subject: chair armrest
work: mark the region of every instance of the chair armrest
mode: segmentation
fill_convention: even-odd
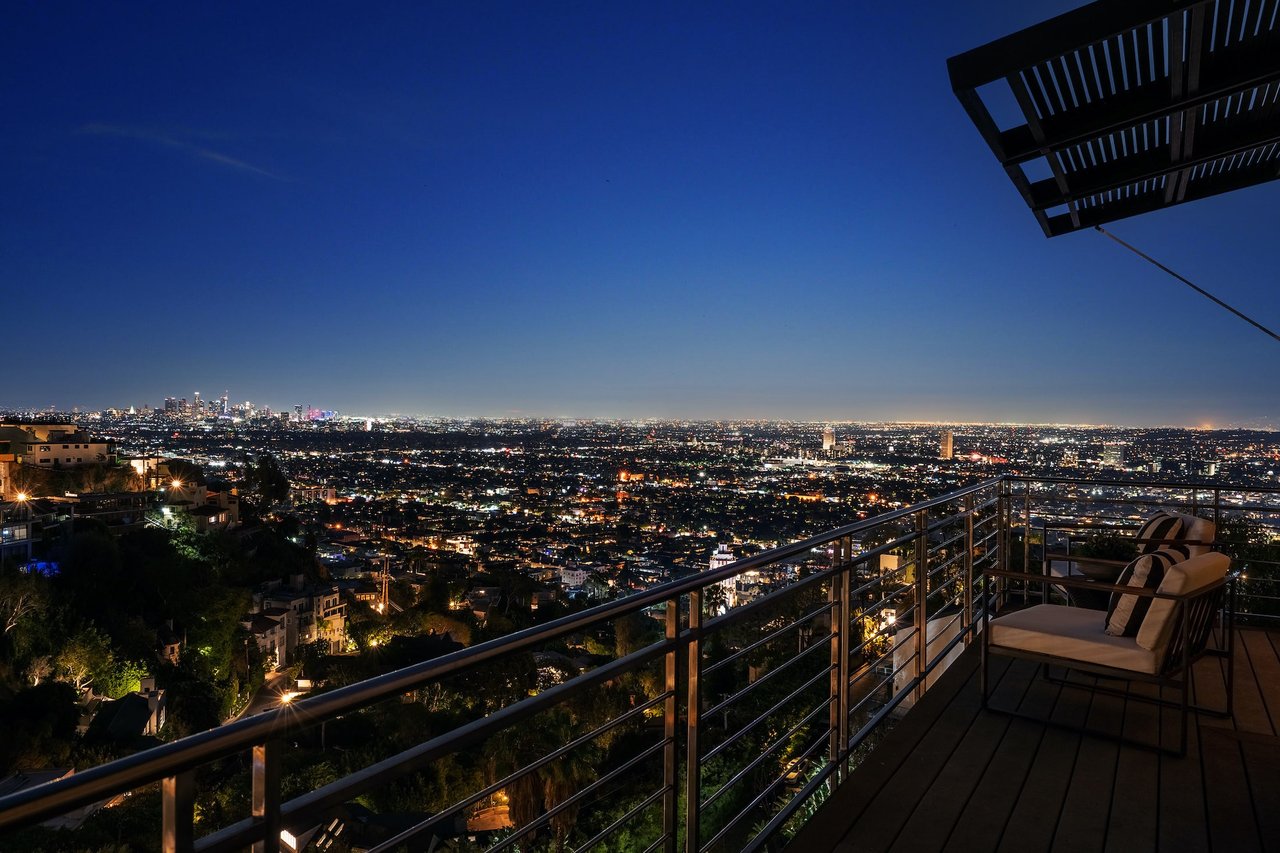
[[[1161,545],[1165,544],[1178,545],[1201,546],[1213,547],[1216,543],[1212,541],[1181,539],[1135,539],[1134,542],[1138,544],[1152,544]]]
[[[1108,566],[1113,566],[1123,568],[1132,561],[1084,556],[1059,552],[1051,552],[1044,555],[1045,562],[1068,562],[1085,563]]]

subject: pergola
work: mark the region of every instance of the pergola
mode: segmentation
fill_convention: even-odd
[[[1280,178],[1280,0],[1101,0],[948,59],[953,90],[1045,232],[1050,237]],[[1010,93],[1021,115],[1014,126],[1000,127],[991,109]]]

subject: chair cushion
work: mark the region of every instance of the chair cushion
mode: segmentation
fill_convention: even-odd
[[[1169,567],[1190,558],[1188,546],[1171,545],[1135,558],[1121,573],[1116,582],[1117,585],[1158,590]],[[1154,599],[1133,595],[1113,593],[1107,611],[1105,630],[1108,635],[1136,637]]]
[[[1175,540],[1183,538],[1184,521],[1183,516],[1162,512],[1157,512],[1150,516],[1136,534],[1136,540]],[[1164,546],[1159,542],[1153,542],[1147,543],[1139,542],[1137,546],[1139,555],[1155,552]]]
[[[1176,538],[1187,540],[1213,543],[1216,533],[1216,527],[1212,520],[1188,514],[1175,514],[1183,523],[1182,533]],[[1189,545],[1191,557],[1199,556],[1210,552],[1210,545]]]
[[[1218,552],[1210,552],[1178,563],[1168,569],[1157,591],[1164,594],[1179,595],[1188,594],[1216,582],[1227,575],[1231,564],[1230,558]],[[1155,652],[1162,659],[1175,625],[1175,602],[1154,599],[1135,638],[1139,646]]]
[[[1148,674],[1156,674],[1159,661],[1152,651],[1139,646],[1134,638],[1111,636],[1103,632],[1104,618],[1100,611],[1049,604],[1041,604],[999,617],[990,623],[990,641],[993,645],[1054,656],[1066,659]]]

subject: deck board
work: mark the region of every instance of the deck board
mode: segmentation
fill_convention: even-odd
[[[1002,741],[1011,718],[978,713],[953,755],[919,801],[890,850],[905,853],[919,849],[936,847],[945,842],[961,819],[969,797]],[[1031,676],[1025,668],[1010,668],[1001,680],[998,689],[999,694],[1020,702],[1031,682]]]
[[[1235,727],[1237,731],[1267,735],[1275,735],[1262,693],[1263,685],[1259,681],[1253,662],[1252,644],[1248,635],[1253,632],[1243,631],[1239,633],[1235,651]]]
[[[1079,736],[1060,728],[1048,727],[1041,742],[1023,788],[1019,795],[997,850],[1006,853],[1027,853],[1050,850],[1079,751]],[[1089,703],[1077,701],[1082,694],[1070,688],[1060,688],[1048,718],[1060,726],[1079,727],[1086,722]]]
[[[1156,782],[1159,788],[1158,823],[1155,849],[1180,853],[1198,853],[1209,850],[1208,818],[1200,753],[1200,736],[1202,729],[1193,726],[1188,734],[1187,754],[1183,759],[1163,754],[1158,755]],[[1157,708],[1155,712],[1160,722],[1161,741],[1165,748],[1175,746],[1180,724],[1178,711],[1167,708]],[[1216,661],[1209,661],[1210,666],[1216,665]]]
[[[1280,850],[1280,647],[1280,635],[1243,628],[1236,639],[1236,717],[1225,720],[1192,714],[1187,757],[1180,758],[1099,737],[1098,732],[1151,739],[1169,747],[1177,744],[1179,717],[1177,709],[1160,709],[1135,697],[1155,694],[1152,687],[1132,684],[1125,698],[1054,685],[1040,678],[1034,664],[993,658],[993,705],[1036,717],[1030,721],[980,708],[977,647],[970,648],[825,803],[791,843],[792,851],[990,851],[1080,853]],[[1216,707],[1224,697],[1222,662],[1207,657],[1196,664],[1195,700]],[[1088,723],[1089,734],[1040,723],[1046,717],[1066,727]]]
[[[1280,660],[1276,656],[1274,648],[1266,635],[1259,632],[1241,632],[1241,644],[1250,661],[1255,682],[1263,685],[1280,683]],[[1280,697],[1269,695],[1266,690],[1259,690],[1259,698],[1272,736],[1280,734]],[[1263,726],[1261,716],[1258,720],[1259,729]],[[1265,735],[1269,732],[1258,732]]]
[[[1152,751],[1133,749],[1121,749],[1119,753],[1116,766],[1109,821],[1104,847],[1105,853],[1127,853],[1132,850],[1152,849],[1156,843],[1159,813],[1159,790],[1150,780],[1158,777],[1158,755]],[[1144,736],[1158,725],[1158,715],[1156,707],[1132,697],[1140,695],[1131,684],[1128,692],[1131,698],[1126,699],[1122,733],[1127,739],[1136,740]]]
[[[1102,851],[1113,800],[1112,795],[1120,749],[1118,743],[1100,738],[1083,738],[1080,742],[1077,758],[1051,847],[1052,851]],[[1123,722],[1126,699],[1099,693],[1092,696],[1087,723],[1088,728],[1116,737],[1123,733]],[[1156,806],[1153,797],[1148,807]],[[1145,791],[1141,796],[1149,796]]]
[[[1280,738],[1268,738],[1245,734],[1237,734],[1249,779],[1254,811],[1264,850],[1280,852],[1280,784],[1276,781],[1280,773]]]
[[[1207,812],[1214,817],[1209,823],[1212,850],[1227,850],[1242,853],[1261,850],[1261,846],[1248,779],[1238,740],[1229,732],[1219,729],[1205,729],[1201,737],[1201,756],[1204,774],[1204,785]]]

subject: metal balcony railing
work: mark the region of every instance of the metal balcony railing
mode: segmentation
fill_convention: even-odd
[[[1073,542],[1100,535],[1131,536],[1151,512],[1162,510],[1198,515],[1213,520],[1215,527],[1214,549],[1232,556],[1234,571],[1239,573],[1240,621],[1270,627],[1280,623],[1280,487],[1234,487],[1211,483],[1197,483],[1012,476],[1004,478],[1009,510],[1008,523],[1017,542],[1010,556],[1013,567],[1042,571],[1044,552],[1070,552]]]
[[[1038,571],[1037,550],[1067,517],[1121,529],[1154,506],[1176,506],[1255,524],[1280,512],[1279,490],[1238,494],[1215,486],[1003,477],[984,482],[544,624],[121,759],[0,800],[0,834],[130,792],[158,799],[155,831],[165,851],[277,850],[330,844],[335,815],[351,802],[417,778],[420,816],[368,846],[374,850],[425,848],[434,836],[462,849],[758,850],[788,836],[974,637],[982,618],[981,575],[987,567]],[[660,628],[660,637],[544,689],[494,708],[472,706],[472,718],[433,730],[407,746],[388,736],[382,757],[328,782],[298,791],[282,783],[282,769],[325,756],[325,725],[344,725],[364,714],[403,712],[392,703],[421,703],[445,685],[460,697],[480,684],[520,682],[541,649],[598,632],[643,636],[645,623]],[[249,792],[243,817],[220,827],[199,804],[207,779],[246,774]],[[1255,543],[1223,542],[1249,560],[1244,592],[1259,617],[1274,618],[1276,563],[1252,556]],[[436,803],[429,771],[449,760],[477,771],[467,792]],[[508,817],[497,830],[469,826],[469,818],[496,812]],[[997,594],[1018,593],[1002,583]]]

